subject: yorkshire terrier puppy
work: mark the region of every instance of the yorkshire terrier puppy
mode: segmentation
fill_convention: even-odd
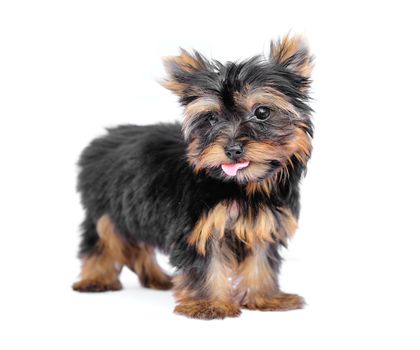
[[[94,140],[81,154],[78,186],[86,212],[79,255],[82,260],[81,280],[73,285],[73,289],[82,292],[96,292],[122,289],[118,274],[125,265],[136,273],[142,286],[163,290],[174,288],[176,300],[175,312],[192,318],[209,319],[239,316],[242,308],[257,310],[290,310],[304,307],[304,299],[298,295],[285,293],[279,288],[278,275],[281,260],[278,249],[295,233],[299,211],[299,185],[311,153],[312,125],[310,116],[312,111],[308,105],[312,56],[301,37],[286,37],[271,43],[269,57],[257,56],[245,61],[225,64],[205,58],[197,52],[181,51],[179,56],[165,58],[165,65],[168,76],[163,85],[178,96],[186,112],[182,124],[125,125],[110,129],[106,135]],[[173,278],[167,275],[156,262],[155,249],[168,254],[177,272]]]

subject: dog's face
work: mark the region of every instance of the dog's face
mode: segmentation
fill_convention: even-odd
[[[183,50],[179,56],[166,58],[165,63],[169,76],[164,85],[179,96],[181,104],[185,107],[185,117],[183,123],[184,136],[188,144],[188,160],[196,172],[204,171],[210,176],[227,181],[235,181],[241,184],[261,181],[280,173],[284,174],[295,161],[305,164],[310,155],[312,130],[310,118],[311,108],[307,105],[312,59],[301,38],[285,38],[284,40],[272,43],[270,57],[266,59],[260,56],[238,63],[229,62],[224,65],[217,61],[209,61],[196,52],[191,54]]]

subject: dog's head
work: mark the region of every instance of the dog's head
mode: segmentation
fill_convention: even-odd
[[[205,171],[208,175],[227,181],[236,181],[242,184],[261,181],[284,171],[295,162],[305,165],[310,155],[312,130],[310,118],[311,108],[307,105],[312,65],[312,58],[303,40],[299,37],[287,38],[271,43],[269,58],[257,56],[243,62],[221,64],[217,61],[207,59],[197,52],[192,53],[182,50],[179,56],[165,58],[165,66],[168,73],[164,86],[179,96],[180,102],[185,107],[185,117],[183,123],[184,137],[188,144],[188,160],[196,172]]]

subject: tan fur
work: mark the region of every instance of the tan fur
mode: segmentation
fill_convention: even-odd
[[[294,235],[298,227],[298,225],[296,217],[294,216],[289,208],[288,208],[283,207],[278,209],[280,213],[281,217],[281,223],[282,229],[284,232],[284,236],[288,238],[292,238]]]
[[[183,49],[181,49],[181,51],[180,55],[176,56],[165,57],[163,60],[164,60],[164,65],[167,67],[172,64],[175,64],[180,67],[186,72],[190,73],[195,71],[198,70],[204,69],[205,67],[200,60],[199,60],[193,55]]]
[[[301,128],[296,128],[295,130],[293,139],[289,142],[287,146],[290,154],[296,156],[301,163],[305,164],[309,158],[312,150],[312,147],[310,139],[306,132]]]
[[[73,285],[73,289],[81,291],[93,291],[116,290],[121,289],[122,287],[118,277],[125,260],[124,253],[124,245],[120,238],[115,234],[114,229],[108,217],[103,215],[98,221],[96,226],[100,239],[96,248],[97,253],[84,258],[82,263],[81,280]]]
[[[252,249],[256,241],[267,242],[274,242],[273,236],[275,236],[277,232],[274,215],[268,208],[262,207],[258,212],[256,218],[253,217],[250,210],[246,215],[241,215],[233,227],[233,231],[236,237],[247,245],[251,249]]]
[[[227,141],[224,137],[219,137],[201,153],[199,149],[197,140],[193,140],[188,147],[187,156],[188,161],[193,167],[196,173],[205,168],[219,166],[223,163],[227,163],[231,161],[226,157],[224,149],[224,145]]]
[[[182,302],[187,301],[193,299],[197,299],[198,297],[197,292],[199,292],[195,289],[188,288],[188,281],[189,277],[187,273],[183,273],[175,276],[174,276],[172,280],[174,285],[174,294],[175,298],[178,302]]]
[[[215,319],[223,319],[226,317],[238,317],[241,313],[239,306],[231,303],[216,301],[198,300],[190,299],[192,300],[187,300],[181,303],[176,306],[174,312],[188,317],[206,320]]]
[[[278,183],[279,177],[276,173],[275,175],[262,181],[258,182],[251,182],[247,183],[246,187],[246,191],[248,195],[253,195],[257,193],[257,192],[267,194],[265,195],[270,195],[274,186]]]
[[[212,254],[203,284],[199,286],[194,285],[193,290],[188,284],[188,275],[182,274],[174,278],[174,287],[177,304],[175,312],[191,317],[197,318],[208,319],[230,317],[234,317],[240,314],[239,304],[234,302],[233,295],[233,287],[231,281],[233,275],[233,271],[236,271],[236,260],[231,251],[223,244],[219,244],[219,242],[213,241]]]
[[[304,77],[310,77],[313,67],[312,57],[309,53],[309,51],[304,40],[301,36],[295,36],[293,37],[287,36],[281,40],[271,43],[270,54],[271,59],[275,60],[277,63],[287,65],[290,69]],[[292,56],[296,55],[300,55],[299,59],[291,60]]]
[[[202,62],[193,55],[189,53],[185,50],[181,48],[181,52],[179,56],[174,56],[166,57],[162,60],[170,78],[162,82],[163,86],[176,94],[180,96],[185,94],[187,86],[172,79],[172,66],[175,65],[187,73],[190,73],[196,70],[200,70],[205,68]],[[198,93],[195,90],[194,94]]]
[[[184,112],[185,116],[182,127],[183,132],[185,137],[188,138],[192,128],[193,123],[198,120],[202,118],[207,118],[203,114],[211,113],[216,113],[220,111],[220,104],[217,98],[208,96],[204,97],[200,97],[186,106]]]
[[[229,209],[225,203],[221,203],[217,205],[205,215],[202,216],[196,224],[193,230],[188,239],[188,244],[196,246],[197,250],[200,254],[205,255],[206,249],[206,245],[211,236],[215,235],[219,238],[223,237],[226,226],[226,224],[229,219]]]
[[[266,250],[267,244],[256,245],[251,253],[239,266],[233,262],[235,260],[223,245],[213,241],[212,255],[210,264],[205,276],[204,284],[200,286],[195,285],[189,286],[187,274],[181,274],[174,279],[175,285],[175,293],[177,304],[174,312],[195,318],[208,319],[234,317],[240,315],[240,307],[255,310],[288,310],[302,308],[305,300],[298,295],[282,293],[277,284],[277,277],[270,265]]]
[[[234,96],[236,103],[243,108],[248,111],[253,111],[257,106],[262,105],[267,106],[283,111],[287,112],[297,117],[298,119],[299,115],[293,106],[288,100],[287,96],[272,88],[268,87],[260,87],[255,89],[249,88],[245,89],[242,93],[238,94],[238,93]]]
[[[278,290],[277,281],[277,277],[270,266],[265,252],[267,245],[258,245],[239,267],[238,274],[240,277],[240,281],[237,287],[237,295],[241,300],[241,304],[245,305],[253,300],[256,295],[261,295],[270,296],[275,294]]]
[[[172,285],[170,277],[161,269],[156,260],[154,249],[146,244],[131,245],[124,241],[116,231],[110,218],[106,214],[97,221],[97,231],[100,239],[97,244],[95,253],[84,258],[82,262],[81,280],[73,285],[73,289],[81,291],[96,291],[117,290],[122,288],[121,284],[118,278],[121,270],[124,265],[128,266],[138,275],[139,279],[143,286],[158,289],[170,289]]]
[[[219,242],[213,241],[213,246],[211,258],[204,288],[206,289],[210,299],[228,302],[231,300],[233,290],[231,282],[228,279],[232,277],[232,273],[236,268],[236,260],[231,250],[224,244],[220,244]]]
[[[270,266],[266,252],[266,246],[261,246],[253,250],[252,255],[248,256],[238,269],[239,283],[236,290],[236,298],[242,307],[255,310],[272,311],[276,310],[281,311],[302,308],[304,305],[304,299],[298,295],[282,293],[277,284],[277,277]]]
[[[201,255],[205,255],[207,242],[212,238],[219,241],[225,234],[226,229],[231,230],[237,238],[243,242],[252,250],[255,243],[273,242],[276,240],[285,242],[289,236],[290,238],[296,229],[296,221],[288,209],[279,209],[274,212],[267,207],[261,207],[255,215],[249,210],[247,213],[239,213],[235,202],[230,203],[222,202],[218,204],[205,215],[198,220],[188,239],[189,244],[195,246],[197,250]],[[284,227],[277,223],[281,222]]]
[[[248,309],[252,310],[269,311],[285,311],[298,309],[302,309],[305,304],[305,300],[301,296],[294,294],[290,294],[279,291],[278,293],[269,297],[256,294],[253,298],[242,305],[242,307]]]
[[[220,109],[220,104],[216,98],[210,97],[201,97],[187,105],[184,112],[186,116],[186,118],[189,118],[195,116],[195,115],[210,112],[218,112]]]
[[[251,141],[246,144],[244,159],[251,161],[249,166],[239,171],[236,176],[238,180],[250,183],[255,183],[255,179],[263,177],[270,168],[269,161],[274,160],[278,160],[283,166],[279,171],[280,175],[287,172],[290,157],[294,155],[303,163],[306,163],[309,158],[310,152],[310,141],[308,136],[301,130],[296,128],[295,134],[290,137],[290,141],[285,145],[276,145],[270,141],[266,142],[262,141]],[[232,162],[225,156],[224,145],[224,141],[217,140],[200,153],[197,140],[193,140],[188,148],[187,156],[189,162],[196,173],[211,167],[219,167],[224,163]],[[252,184],[248,187],[251,194],[258,187],[268,189],[267,182],[257,186]]]
[[[268,163],[273,160],[278,160],[282,166],[279,170],[279,175],[278,179],[287,175],[287,168],[291,162],[292,156],[295,156],[302,164],[306,164],[310,156],[312,148],[310,138],[303,127],[303,124],[299,124],[291,130],[286,144],[281,145],[277,144],[272,141],[250,141],[246,143],[244,159],[250,161],[249,166],[239,171],[236,176],[239,181],[251,183],[248,188],[249,194],[258,188],[265,190],[269,190],[269,181],[257,186],[252,184],[255,180],[264,176],[270,167]],[[224,163],[232,162],[225,155],[224,146],[226,142],[225,138],[220,137],[201,152],[197,140],[193,140],[188,147],[187,158],[196,173],[210,167],[219,167]]]
[[[253,141],[249,142],[246,147],[246,158],[252,162],[262,162],[272,160],[278,160],[283,164],[283,168],[292,163],[289,161],[293,155],[303,164],[306,164],[311,154],[312,148],[310,139],[306,131],[299,127],[295,127],[289,141],[284,145],[278,145],[271,142],[258,141],[260,142]]]
[[[237,180],[245,182],[253,181],[264,176],[270,167],[267,162],[273,159],[278,159],[280,150],[272,146],[264,147],[264,142],[249,142],[246,147],[246,152],[244,159],[251,161],[248,167],[240,170],[236,175]],[[196,173],[211,167],[219,167],[224,163],[229,163],[232,161],[225,156],[224,143],[220,138],[207,147],[201,154],[198,149],[198,142],[196,141],[191,143],[188,149],[188,158],[189,162],[193,167]],[[273,155],[274,158],[269,159],[264,151],[269,149],[272,152],[267,155]],[[260,159],[256,158],[259,156],[263,158]]]
[[[277,159],[277,160],[285,157],[284,146],[277,145],[270,141],[251,141],[246,144],[246,158],[252,162],[267,162],[271,160]]]
[[[193,300],[205,299],[211,301],[217,301],[230,302],[232,295],[232,285],[229,279],[234,271],[236,270],[236,260],[231,250],[223,243],[212,241],[213,247],[209,265],[203,280],[202,285],[194,285],[192,289],[189,283],[190,277],[187,272],[179,274],[173,278],[175,298],[179,304]]]
[[[184,91],[185,91],[187,87],[185,84],[177,82],[178,81],[172,80],[168,80],[161,82],[161,85],[167,89],[177,94],[178,95],[182,95]]]
[[[197,165],[199,155],[200,155],[199,145],[199,141],[196,139],[195,139],[191,141],[192,142],[188,145],[187,152],[187,159],[190,164],[193,168],[195,172],[196,172],[200,170]]]
[[[126,265],[134,272],[138,275],[140,283],[145,287],[162,290],[169,290],[172,286],[171,277],[166,274],[161,268],[157,262],[154,248],[141,242],[136,249],[128,249],[127,256]]]
[[[246,168],[239,170],[236,176],[239,181],[243,183],[248,182],[252,182],[264,177],[270,169],[270,167],[269,163],[265,162],[255,162],[251,161],[250,164]]]
[[[224,144],[225,144],[221,138],[219,138],[212,144],[204,150],[199,159],[197,165],[202,168],[202,167],[207,166],[205,167],[217,166],[223,163],[230,162],[230,160],[226,157],[224,148]]]

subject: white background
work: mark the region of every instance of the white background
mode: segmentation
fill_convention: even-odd
[[[376,2],[262,1],[101,1],[13,1],[0,2],[0,211],[1,215],[0,252],[0,349],[138,349],[143,348],[206,349],[221,348],[324,349],[419,349],[419,291],[419,234],[419,95],[420,61],[418,12],[415,1]],[[80,272],[76,257],[79,224],[83,215],[75,189],[76,160],[83,147],[93,138],[104,132],[104,127],[125,123],[149,123],[180,119],[181,112],[174,97],[156,82],[164,76],[160,57],[176,54],[179,46],[193,48],[221,61],[241,59],[268,50],[270,40],[290,31],[305,34],[316,57],[313,90],[316,130],[313,156],[303,188],[300,228],[285,257],[280,281],[284,290],[304,295],[308,304],[304,310],[283,313],[243,312],[241,318],[207,322],[187,319],[173,314],[174,301],[171,292],[159,292],[139,287],[134,275],[124,271],[122,279],[125,288],[122,292],[99,294],[80,294],[69,288]]]

